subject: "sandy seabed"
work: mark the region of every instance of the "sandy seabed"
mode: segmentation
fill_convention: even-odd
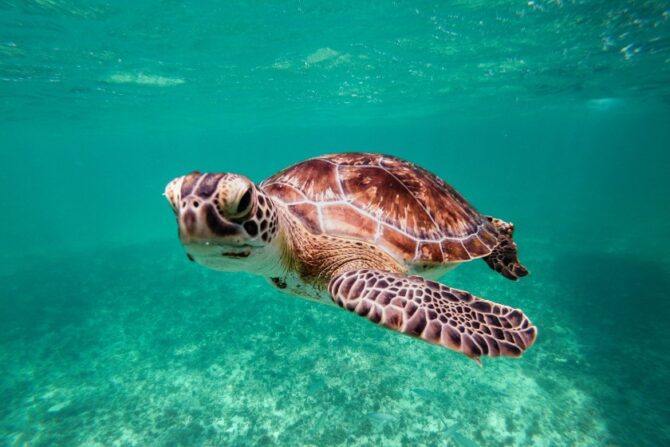
[[[576,305],[565,305],[575,287],[550,276],[552,261],[543,256],[543,242],[531,241],[523,259],[535,274],[517,283],[509,282],[478,262],[460,268],[444,277],[442,282],[524,310],[539,328],[538,340],[522,359],[484,359],[483,369],[462,355],[387,331],[346,311],[287,297],[252,275],[214,273],[189,262],[174,244],[143,246],[95,254],[55,258],[32,268],[19,267],[3,277],[0,400],[0,444],[10,446],[118,446],[323,445],[530,446],[624,446],[628,431],[611,431],[631,399],[641,399],[643,391],[629,390],[626,402],[619,401],[620,378],[608,378],[592,352],[608,350],[573,324]],[[628,407],[634,411],[646,405],[640,402]]]

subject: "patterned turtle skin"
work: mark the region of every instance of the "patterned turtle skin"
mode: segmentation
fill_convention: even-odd
[[[190,259],[211,268],[226,271],[247,271],[267,277],[272,285],[285,292],[324,303],[337,305],[390,329],[459,351],[476,360],[483,356],[519,356],[533,344],[538,330],[520,310],[488,301],[433,281],[458,264],[482,257],[491,268],[509,279],[515,280],[529,274],[517,259],[517,248],[512,238],[514,226],[499,219],[480,214],[453,188],[437,176],[411,163],[392,156],[368,153],[339,153],[312,158],[287,168],[256,185],[244,176],[229,173],[211,174],[192,173],[169,182],[165,194],[177,217],[180,238]]]

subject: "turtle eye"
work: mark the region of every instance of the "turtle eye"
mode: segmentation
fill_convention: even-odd
[[[236,217],[243,217],[247,215],[251,209],[252,187],[249,187],[246,191],[241,197],[238,203],[236,213]]]
[[[255,188],[252,182],[245,178],[238,176],[231,176],[231,178],[221,180],[217,188],[217,193],[215,196],[215,203],[222,217],[236,221],[244,219],[254,210],[255,192]]]

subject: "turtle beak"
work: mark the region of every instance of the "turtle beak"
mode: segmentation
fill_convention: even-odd
[[[182,176],[174,179],[166,185],[163,195],[167,200],[175,213],[178,214],[179,210],[179,204],[181,197],[181,188],[183,181],[184,177]]]

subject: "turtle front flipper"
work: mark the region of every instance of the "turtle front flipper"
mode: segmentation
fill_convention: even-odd
[[[535,342],[537,330],[520,310],[515,309],[476,297],[467,292],[451,288],[419,277],[368,269],[359,269],[345,272],[332,278],[328,286],[328,290],[336,304],[346,309],[393,330],[437,344],[462,353],[476,360],[481,356],[505,356],[518,357]]]

